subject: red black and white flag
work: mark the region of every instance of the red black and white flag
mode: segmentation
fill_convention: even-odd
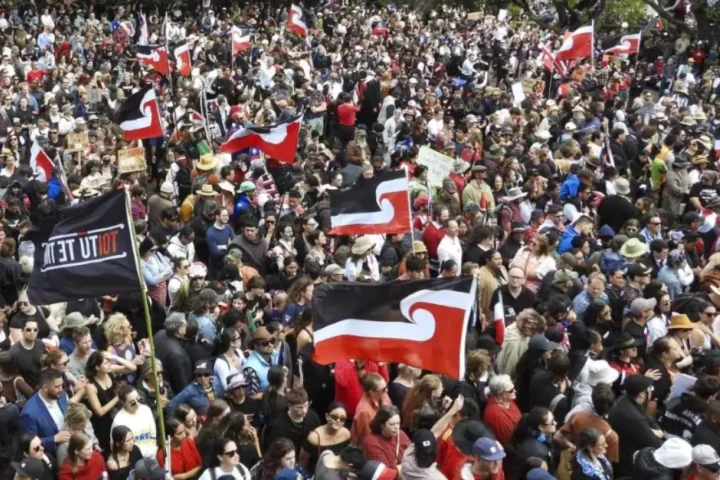
[[[164,46],[149,46],[137,45],[133,47],[136,58],[145,65],[151,67],[160,74],[165,75],[169,75],[169,66],[166,47]]]
[[[564,77],[567,73],[567,65],[563,62],[556,60],[556,56],[552,51],[552,42],[549,42],[542,46],[540,54],[538,58],[538,62],[542,63],[547,70],[553,73],[557,72]]]
[[[179,44],[171,45],[170,49],[173,54],[173,59],[177,73],[182,76],[190,76],[192,71],[191,59],[191,55],[188,43],[184,42]]]
[[[641,40],[641,33],[636,33],[638,34],[626,35],[620,37],[616,44],[603,50],[606,53],[617,55],[626,55],[637,54],[639,51]]]
[[[124,132],[124,140],[130,141],[161,137],[163,133],[158,103],[153,86],[150,85],[143,88],[128,98],[118,109],[115,114],[116,122]]]
[[[299,133],[304,113],[303,111],[289,120],[265,127],[258,126],[242,127],[235,131],[219,149],[225,153],[234,153],[251,148],[257,148],[271,158],[286,163],[294,163],[299,141]]]
[[[461,379],[464,375],[465,342],[468,323],[476,302],[476,283],[473,277],[459,277],[451,279],[434,279],[410,281],[397,281],[381,284],[370,284],[351,282],[325,284],[315,288],[312,305],[313,315],[314,349],[313,358],[317,363],[326,364],[349,359],[369,359],[386,362],[397,362]]]
[[[232,56],[236,55],[241,52],[245,51],[251,48],[252,44],[251,38],[252,32],[250,28],[238,26],[233,26],[231,30],[232,48]]]
[[[366,179],[345,190],[329,191],[331,212],[331,233],[335,235],[396,234],[409,233],[411,229],[411,222],[409,196],[409,185],[407,176],[404,170],[377,173],[372,179]]]
[[[555,59],[559,61],[567,61],[575,59],[581,59],[591,57],[593,54],[594,30],[594,23],[590,26],[585,26],[580,28],[566,36],[561,47],[555,54]]]
[[[290,6],[289,15],[287,20],[286,27],[300,36],[304,38],[308,36],[308,27],[304,20],[305,16],[302,8],[294,4]]]
[[[43,182],[48,182],[52,177],[53,167],[53,163],[49,156],[45,152],[35,140],[32,144],[30,151],[30,155],[29,166],[32,168],[37,179]]]

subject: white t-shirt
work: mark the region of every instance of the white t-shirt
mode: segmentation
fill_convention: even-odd
[[[239,463],[236,468],[229,472],[225,472],[219,467],[214,467],[215,475],[215,480],[225,475],[232,475],[234,479],[239,480],[250,480],[250,473],[248,469],[243,465]],[[212,480],[210,469],[206,469],[199,478],[199,480]]]

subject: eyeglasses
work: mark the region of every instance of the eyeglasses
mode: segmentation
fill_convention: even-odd
[[[512,389],[504,391],[503,393],[514,393],[516,392],[516,388],[514,386]]]
[[[230,457],[234,457],[239,452],[236,450],[230,450],[232,451],[224,452],[223,455]]]
[[[24,329],[24,331],[30,333],[37,333],[38,331],[38,329],[36,328],[28,328]]]
[[[260,346],[265,347],[269,346],[274,345],[275,341],[273,340],[262,340],[264,341],[259,341],[258,344]]]
[[[347,419],[347,417],[333,414],[329,414],[328,417],[332,420],[336,422],[344,423]]]

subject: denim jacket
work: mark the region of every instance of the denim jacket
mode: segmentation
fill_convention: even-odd
[[[203,388],[197,381],[193,381],[173,398],[167,405],[167,414],[171,415],[178,406],[184,403],[189,404],[198,415],[206,415],[210,404],[210,402]],[[211,383],[216,399],[222,398],[223,390],[221,385],[215,377],[210,377]]]

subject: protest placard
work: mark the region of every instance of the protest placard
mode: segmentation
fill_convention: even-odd
[[[483,19],[484,15],[484,11],[479,11],[477,12],[471,12],[467,14],[467,19],[473,21],[479,20]]]
[[[428,178],[434,186],[441,186],[444,179],[448,178],[449,174],[453,172],[456,163],[454,159],[431,149],[423,146],[420,150],[417,163],[428,168]]]
[[[130,148],[118,150],[117,160],[118,158],[118,174],[136,172],[141,172],[146,170],[146,162],[144,152],[144,148],[140,147],[133,148]]]
[[[67,144],[67,149],[70,151],[87,153],[90,149],[89,137],[87,131],[81,131],[83,132],[70,133],[66,136]]]

